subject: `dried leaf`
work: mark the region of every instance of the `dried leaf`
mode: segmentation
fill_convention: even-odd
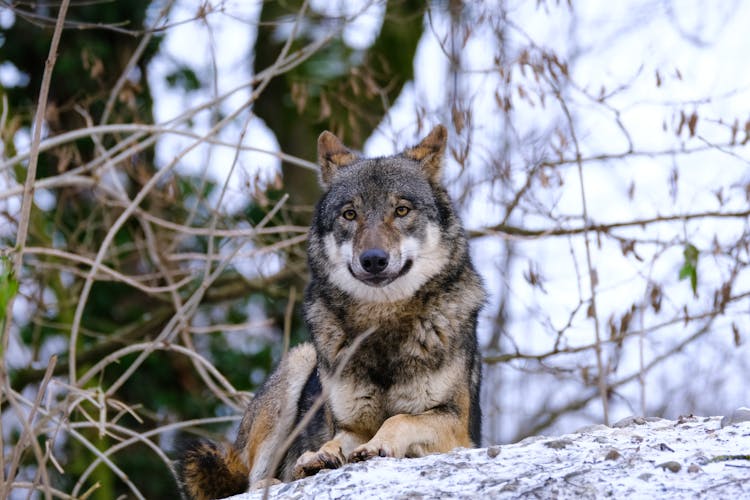
[[[634,314],[634,307],[630,307],[632,308],[621,317],[619,332],[621,336],[625,335],[629,329],[629,326]]]
[[[591,303],[590,301],[588,308],[587,307],[586,317],[588,318],[592,318],[595,316],[595,312],[593,300]]]
[[[457,134],[460,134],[464,127],[465,123],[464,114],[455,104],[452,108],[452,122]]]
[[[734,343],[737,348],[741,345],[741,338],[739,330],[736,324],[734,322],[732,323],[733,339]]]
[[[724,313],[725,308],[731,299],[731,295],[732,283],[730,282],[725,282],[720,289],[720,299],[719,308],[722,313]]]
[[[305,108],[307,101],[308,96],[307,87],[303,82],[293,82],[291,86],[291,98],[295,106],[297,113],[301,114]]]
[[[326,92],[322,92],[320,96],[320,103],[319,120],[322,121],[329,118],[331,115],[331,108],[329,100]]]
[[[654,284],[651,288],[650,297],[650,302],[653,309],[655,313],[659,313],[660,311],[662,299],[662,289],[658,284]]]
[[[690,117],[688,121],[688,127],[690,134],[691,138],[695,136],[695,132],[698,119],[698,116],[696,112],[693,112]]]
[[[681,136],[682,129],[685,124],[687,120],[686,116],[684,112],[685,111],[680,111],[680,120],[676,132],[677,136]]]
[[[610,315],[607,324],[609,331],[609,336],[610,340],[613,340],[617,338],[617,328],[615,324],[614,317],[613,315]]]
[[[626,256],[634,251],[635,244],[635,240],[626,240],[624,239],[620,241],[621,250],[624,257],[625,256]]]
[[[679,172],[677,166],[673,166],[670,175],[669,181],[670,195],[674,203],[678,194],[678,190]]]

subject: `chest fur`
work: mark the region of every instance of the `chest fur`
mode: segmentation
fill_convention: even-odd
[[[336,377],[333,369],[324,374],[323,382],[329,389],[329,404],[335,418],[341,425],[358,430],[366,435],[373,434],[388,417],[398,414],[418,414],[439,406],[451,403],[461,384],[467,384],[466,375],[467,358],[470,354],[466,348],[463,336],[474,333],[460,322],[455,314],[451,320],[445,313],[451,310],[432,309],[432,314],[410,314],[404,311],[399,314],[366,316],[369,321],[378,320],[375,324],[363,321],[355,327],[364,332],[359,339],[342,330],[340,334],[345,347],[335,354],[337,358],[349,357],[345,366]],[[346,349],[354,349],[350,354]]]
[[[470,379],[468,368],[477,352],[474,323],[481,298],[481,290],[472,294],[474,287],[467,286],[464,295],[446,297],[437,293],[429,301],[414,300],[408,303],[368,304],[338,304],[320,297],[308,303],[307,318],[316,348],[322,382],[328,393],[328,403],[336,421],[341,425],[370,435],[378,429],[385,419],[397,414],[418,414],[443,405],[455,405],[456,398],[469,393]],[[336,369],[345,360],[344,368]]]
[[[323,383],[330,389],[328,403],[336,421],[339,425],[371,437],[388,417],[399,414],[419,414],[442,405],[453,404],[456,395],[462,392],[460,386],[465,380],[464,372],[458,360],[453,360],[437,369],[420,373],[384,388],[377,383],[366,379],[348,376],[323,378]]]

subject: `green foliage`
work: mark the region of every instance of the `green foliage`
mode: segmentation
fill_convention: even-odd
[[[0,326],[3,325],[7,306],[18,291],[19,284],[13,273],[11,263],[9,258],[5,256],[0,256]]]
[[[182,66],[166,76],[166,81],[171,88],[179,87],[187,91],[193,91],[201,88],[201,83],[196,73],[191,68]]]
[[[691,288],[695,296],[697,297],[697,283],[698,277],[697,272],[699,251],[695,246],[688,242],[683,250],[684,262],[679,272],[679,279],[681,280],[689,278]]]

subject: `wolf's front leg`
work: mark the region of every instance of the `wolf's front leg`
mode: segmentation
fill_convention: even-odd
[[[317,451],[308,451],[302,454],[295,463],[293,474],[295,480],[314,475],[321,470],[326,469],[333,469],[341,467],[347,461],[346,458],[355,448],[367,440],[358,434],[347,431],[341,431],[331,440],[327,442]]]
[[[372,439],[353,450],[349,457],[350,462],[363,461],[375,456],[403,458],[404,457],[418,457],[434,453],[443,453],[458,447],[471,447],[472,443],[468,433],[468,423],[455,414],[432,411],[417,415],[403,414],[394,415],[386,420]]]

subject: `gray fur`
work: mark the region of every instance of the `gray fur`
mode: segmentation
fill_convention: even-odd
[[[371,437],[386,418],[401,412],[417,413],[433,410],[450,413],[459,412],[455,393],[468,393],[470,400],[470,415],[462,415],[474,446],[480,443],[479,391],[481,370],[475,330],[477,315],[485,297],[481,282],[471,263],[465,235],[445,188],[439,183],[443,144],[438,145],[439,155],[427,144],[427,154],[415,159],[408,152],[384,158],[347,160],[328,179],[328,190],[318,204],[312,226],[308,250],[311,281],[306,294],[304,313],[316,349],[322,381],[330,388],[332,410],[337,426],[344,428],[353,427],[367,437]],[[388,296],[363,298],[340,286],[332,276],[333,263],[326,241],[332,235],[339,248],[356,239],[356,232],[386,220],[399,200],[408,200],[412,206],[411,219],[393,222],[399,238],[415,238],[425,248],[428,232],[438,233],[438,241],[432,243],[445,253],[442,265],[430,270],[430,274],[414,293],[394,301]],[[337,360],[356,337],[371,328],[375,329],[357,349],[337,380],[333,375]],[[353,225],[341,220],[341,209],[353,205],[364,219],[360,225]],[[409,271],[388,286],[411,278]],[[357,281],[353,273],[346,280]]]
[[[447,136],[445,128],[439,125],[417,145],[397,155],[379,158],[361,158],[328,131],[320,135],[318,149],[322,185],[325,191],[315,210],[307,248],[311,278],[305,294],[304,317],[313,341],[291,351],[248,406],[234,446],[225,454],[215,446],[197,447],[184,463],[186,491],[198,499],[215,490],[205,483],[214,472],[202,466],[231,460],[230,474],[217,477],[224,485],[234,482],[238,470],[246,470],[251,487],[274,477],[286,481],[375,456],[407,457],[448,451],[454,447],[480,445],[481,417],[479,402],[481,367],[476,335],[477,316],[486,296],[470,258],[465,234],[440,177]],[[317,399],[323,397],[323,405],[287,449],[281,447]]]

